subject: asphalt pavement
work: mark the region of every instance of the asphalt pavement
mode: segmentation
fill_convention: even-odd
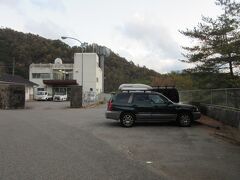
[[[59,180],[64,179],[132,179],[142,179],[146,180],[151,179],[217,179],[239,179],[240,175],[240,147],[217,138],[211,135],[212,129],[208,127],[196,123],[190,128],[181,128],[172,123],[146,124],[139,124],[132,128],[121,128],[117,122],[105,119],[104,115],[105,105],[93,108],[77,109],[72,109],[68,108],[70,102],[28,102],[25,110],[0,110],[0,180],[16,179],[18,180],[37,179],[55,179]]]

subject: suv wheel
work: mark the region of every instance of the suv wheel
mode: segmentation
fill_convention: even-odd
[[[130,113],[125,113],[121,116],[120,121],[122,126],[127,127],[132,127],[134,125],[135,119],[134,115],[133,115]]]
[[[192,120],[190,114],[186,113],[182,113],[178,115],[178,122],[180,126],[185,127],[190,127],[192,122]]]

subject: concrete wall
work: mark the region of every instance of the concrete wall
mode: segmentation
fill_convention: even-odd
[[[240,110],[228,108],[217,106],[208,105],[204,104],[194,103],[193,104],[198,106],[201,112],[206,115],[224,123],[225,124],[235,127],[240,129]]]
[[[31,86],[25,86],[25,100],[29,101],[27,100],[33,100],[34,92],[33,87]]]
[[[5,84],[0,84],[0,109],[23,109],[25,106],[25,86],[23,85]]]

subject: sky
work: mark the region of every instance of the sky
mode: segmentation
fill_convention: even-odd
[[[193,67],[194,65],[181,62],[180,59],[184,59],[181,54],[183,51],[180,46],[187,46],[193,44],[192,40],[179,33],[179,30],[191,29],[201,21],[201,15],[215,17],[222,12],[215,4],[215,0],[0,0],[0,26],[3,28],[11,28],[15,30],[39,35],[51,39],[61,39],[61,36],[68,36],[77,38],[83,42],[94,43],[108,47],[116,53],[130,61],[132,61],[136,64],[149,68],[161,73],[167,73],[173,71],[180,71],[186,68]],[[71,40],[63,40],[70,45],[79,45],[78,42]]]

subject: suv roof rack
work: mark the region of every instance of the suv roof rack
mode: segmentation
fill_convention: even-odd
[[[153,89],[157,89],[155,88],[160,89],[169,89],[176,88],[174,85],[172,86],[152,86]]]
[[[143,93],[148,92],[154,92],[151,90],[122,90],[122,92],[129,92],[127,93],[134,92],[145,92]]]
[[[153,89],[152,87],[144,84],[122,84],[119,86],[119,90],[124,91],[148,91]]]

